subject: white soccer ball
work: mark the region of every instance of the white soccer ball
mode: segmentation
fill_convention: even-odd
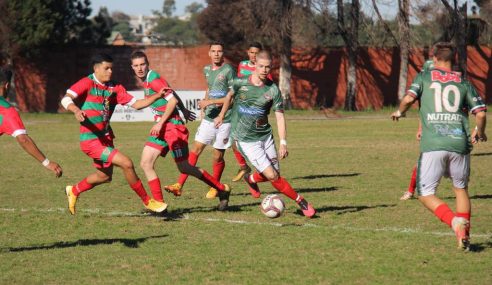
[[[280,216],[283,212],[285,208],[285,206],[284,202],[280,196],[276,194],[270,194],[265,197],[262,201],[261,205],[260,206],[261,212],[266,216],[270,218],[276,218]]]

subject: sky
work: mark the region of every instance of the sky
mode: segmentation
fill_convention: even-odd
[[[110,13],[114,11],[120,11],[126,14],[131,15],[152,15],[152,10],[156,10],[161,11],[163,6],[164,0],[91,0],[92,15],[96,15],[98,12],[101,6],[106,6]],[[176,0],[176,8],[175,15],[183,15],[185,7],[194,2],[200,3],[205,6],[205,0]]]

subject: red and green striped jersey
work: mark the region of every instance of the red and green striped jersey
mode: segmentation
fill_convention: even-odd
[[[80,104],[80,109],[86,113],[86,119],[80,123],[80,140],[84,141],[102,138],[108,135],[114,138],[109,122],[112,115],[117,104],[132,106],[137,101],[132,95],[128,94],[125,88],[121,85],[111,81],[104,84],[97,80],[93,73],[87,77],[83,78],[69,88],[66,92],[76,98],[76,102]]]
[[[4,97],[0,96],[0,136],[5,133],[14,137],[16,137],[19,135],[26,134],[27,132],[19,115],[17,111]]]
[[[209,99],[219,99],[225,97],[231,88],[234,78],[235,71],[231,65],[225,63],[220,68],[214,69],[212,65],[208,65],[204,67],[203,72],[207,81],[208,87],[208,95]],[[222,107],[214,104],[208,106],[205,110],[205,120],[209,121],[213,121],[217,117],[221,111]],[[231,111],[230,109],[226,111],[223,122],[230,122],[230,115]]]
[[[253,142],[263,140],[272,134],[271,126],[268,121],[268,116],[271,109],[276,112],[284,112],[283,100],[278,87],[272,81],[268,80],[262,86],[255,86],[251,81],[251,76],[246,78],[239,78],[235,79],[233,84],[234,96],[232,123],[232,137],[237,140],[243,142]]]
[[[167,81],[156,72],[150,69],[146,77],[145,81],[143,81],[142,85],[144,89],[144,93],[146,97],[153,95],[161,90],[165,87],[169,87]],[[157,100],[150,106],[152,109],[155,115],[159,116],[163,115],[167,107],[168,100],[174,96],[171,90],[166,93],[165,98],[161,98]],[[169,117],[168,122],[175,124],[184,124],[176,108],[175,108],[171,116]]]
[[[415,97],[420,100],[420,117],[422,124],[422,135],[420,145],[421,152],[439,151],[440,150],[466,154],[470,152],[472,148],[470,141],[468,114],[468,109],[474,114],[481,111],[486,111],[486,106],[474,88],[459,72],[455,72],[438,67],[434,67],[434,69],[429,69],[418,74],[408,90],[408,94]]]

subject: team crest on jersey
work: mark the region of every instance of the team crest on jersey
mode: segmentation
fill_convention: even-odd
[[[272,96],[267,92],[268,93],[264,93],[263,96],[263,97],[268,101],[272,100]]]
[[[248,88],[245,86],[243,86],[239,88],[239,91],[248,91]]]
[[[242,100],[246,100],[246,95],[244,94],[242,94],[238,97]]]
[[[437,70],[432,70],[431,73],[431,77],[432,81],[438,81],[442,83],[454,82],[459,83],[461,82],[461,73],[457,72],[446,72],[445,74],[441,74],[441,72]]]
[[[219,74],[217,77],[217,78],[219,81],[223,81],[225,78],[225,77],[223,74]]]
[[[109,148],[105,148],[103,152],[102,151],[102,156],[109,156],[111,154],[111,150]]]
[[[225,138],[223,141],[223,144],[227,144],[229,140],[229,138]]]

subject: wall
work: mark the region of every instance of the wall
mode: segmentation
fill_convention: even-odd
[[[92,72],[89,63],[91,55],[97,52],[104,52],[112,55],[115,61],[113,78],[119,81],[129,90],[140,89],[130,67],[129,56],[134,50],[141,49],[146,52],[151,63],[151,68],[162,74],[175,89],[198,90],[206,90],[206,83],[202,73],[203,66],[209,63],[208,46],[185,48],[174,48],[155,46],[142,47],[122,46],[102,47],[52,48],[41,53],[36,59],[29,61],[22,59],[15,59],[17,103],[22,111],[39,111],[55,112],[60,111],[59,100],[73,83]],[[326,49],[304,50],[297,49],[293,51],[292,90],[292,103],[295,108],[308,109],[323,107],[343,108],[346,86],[345,72],[347,61],[343,49]],[[400,68],[399,54],[397,49],[361,48],[359,55],[357,107],[360,111],[369,108],[378,109],[383,106],[397,104],[398,73]],[[484,97],[488,103],[492,103],[492,95],[488,95],[492,90],[492,52],[490,47],[473,48],[468,47],[468,75],[470,80],[476,87],[480,95]],[[427,51],[422,49],[412,50],[409,66],[409,84],[427,56]],[[279,70],[273,70],[274,76]]]

